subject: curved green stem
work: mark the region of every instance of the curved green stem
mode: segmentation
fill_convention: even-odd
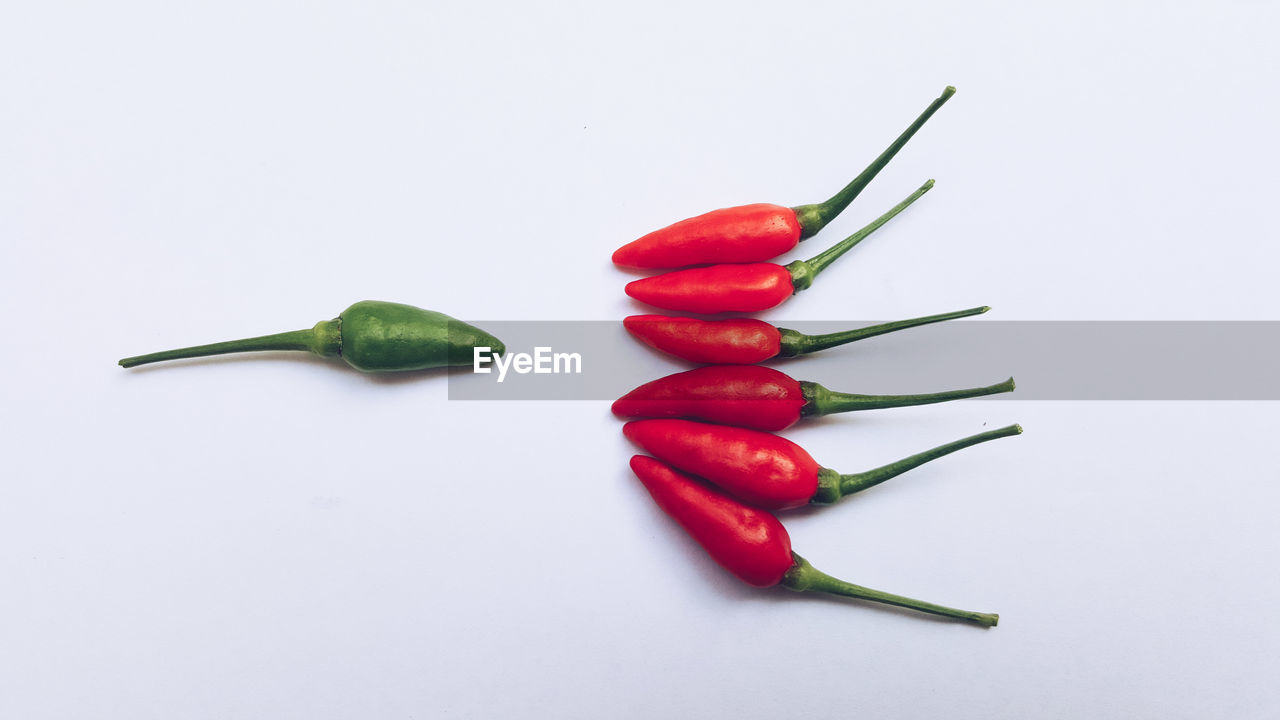
[[[872,337],[918,326],[981,314],[990,310],[989,305],[964,310],[874,325],[857,329],[834,333],[818,335],[806,335],[790,329],[779,328],[781,335],[781,348],[777,357],[791,357],[814,352]]]
[[[965,448],[996,439],[1021,434],[1021,425],[1014,424],[1006,427],[977,434],[919,453],[868,471],[843,475],[827,468],[820,468],[818,490],[810,501],[814,504],[831,504],[845,496],[867,489],[931,461]]]
[[[949,85],[939,97],[883,152],[859,175],[832,197],[823,203],[800,206],[793,208],[801,227],[801,240],[814,235],[849,205],[852,201],[887,164],[925,123],[955,92],[955,88]]]
[[[930,179],[903,201],[868,225],[831,247],[806,261],[800,260],[785,265],[791,275],[795,293],[811,286],[815,277],[830,264],[905,209],[934,186],[934,180]]]
[[[819,416],[843,412],[931,404],[952,400],[976,397],[1013,391],[1016,387],[1012,377],[1003,382],[983,387],[914,395],[862,395],[831,391],[819,384],[806,381],[800,383],[805,403],[801,409],[802,416]]]
[[[312,329],[294,331],[165,351],[121,359],[117,364],[126,368],[157,362],[243,352],[262,351],[308,351],[324,357],[338,356],[341,349],[340,320],[318,322]]]
[[[876,602],[970,622],[986,627],[997,626],[999,614],[960,610],[856,585],[834,578],[814,568],[807,560],[793,553],[794,565],[784,576],[781,584],[789,589],[797,591],[815,591]]]

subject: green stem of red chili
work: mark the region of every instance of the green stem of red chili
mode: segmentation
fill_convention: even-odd
[[[804,239],[816,233],[847,207],[929,119],[955,92],[955,88],[949,85],[939,97],[879,156],[860,174],[836,194],[823,203],[799,206],[793,208],[801,227],[800,239]]]
[[[994,613],[982,613],[956,609],[864,587],[834,578],[814,568],[807,560],[793,553],[795,564],[784,576],[781,584],[791,590],[821,592],[897,606],[931,614],[968,621],[985,627],[997,626],[999,615]]]
[[[818,491],[810,501],[815,504],[831,504],[843,497],[872,487],[931,461],[971,446],[996,439],[1021,434],[1023,430],[1019,424],[1012,425],[977,434],[933,448],[865,472],[844,474],[825,468],[820,469]]]
[[[963,310],[880,324],[841,332],[817,335],[807,335],[785,328],[778,328],[781,335],[779,357],[792,357],[819,351],[856,341],[913,327],[982,314],[990,310],[989,305]]]
[[[1003,382],[983,387],[914,395],[863,395],[832,391],[819,384],[806,381],[800,383],[805,402],[801,409],[801,416],[819,416],[841,412],[931,404],[952,400],[976,397],[1012,391],[1016,388],[1012,377]]]
[[[810,287],[815,277],[830,264],[909,206],[934,186],[934,180],[930,179],[917,190],[893,208],[863,228],[831,247],[808,260],[793,262],[785,266],[792,276],[793,284],[796,292]]]

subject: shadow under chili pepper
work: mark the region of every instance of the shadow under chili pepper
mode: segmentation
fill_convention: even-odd
[[[616,265],[610,263],[608,268],[636,278],[641,278],[653,276],[666,271],[660,270],[628,267]],[[690,268],[697,268],[708,267],[717,263],[707,263],[703,264],[684,266]]]
[[[700,313],[692,311],[680,310],[681,316],[704,320],[721,320],[729,318],[766,318],[769,311],[745,312],[738,312]],[[633,310],[633,314],[651,314],[655,312],[653,305],[647,304],[633,298],[628,298],[628,304]]]
[[[456,371],[456,368],[435,368],[413,371],[404,371],[371,375],[353,370],[357,375],[361,375],[372,383],[378,385],[397,386],[422,381],[426,379],[438,377],[447,377],[451,375],[451,370]],[[469,370],[463,374],[471,374]]]

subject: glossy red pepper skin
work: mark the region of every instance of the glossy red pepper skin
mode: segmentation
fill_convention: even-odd
[[[956,91],[949,85],[871,164],[841,190],[824,202],[789,208],[771,204],[755,204],[722,209],[684,220],[644,236],[622,247],[613,254],[613,262],[622,266],[638,268],[671,268],[714,263],[744,263],[768,260],[792,249],[799,241],[816,233],[843,211],[931,117]]]
[[[676,468],[706,479],[732,496],[748,504],[771,510],[781,510],[808,505],[818,491],[820,466],[804,449],[787,439],[755,430],[676,419],[653,419],[629,422],[624,427],[624,434],[644,450]]]
[[[778,356],[781,350],[781,332],[777,327],[760,320],[743,318],[709,321],[686,317],[673,317],[658,315],[635,315],[623,319],[624,326],[634,336],[655,349],[695,362],[711,364],[754,364]]]
[[[997,439],[1022,434],[1021,426],[1015,424],[965,437],[863,472],[844,474],[821,466],[804,450],[787,439],[763,431],[677,419],[650,419],[626,423],[624,434],[647,452],[678,470],[703,478],[728,494],[751,505],[774,511],[799,507],[810,504],[826,505],[877,485],[927,463],[962,449]]]
[[[792,551],[789,535],[781,523],[767,510],[752,508],[653,458],[638,455],[631,458],[631,467],[662,510],[679,524],[724,568],[748,584],[757,587],[781,586],[797,592],[821,592],[908,608],[990,627],[998,623],[998,614],[960,610],[852,584],[823,573]]]
[[[797,245],[801,236],[801,227],[794,209],[762,203],[720,209],[678,222],[648,234],[619,248],[612,254],[612,261],[619,266],[648,269],[719,263],[746,263],[767,260],[789,251]]]
[[[794,294],[811,286],[816,276],[837,259],[909,206],[933,187],[933,180],[929,180],[902,202],[857,232],[808,260],[798,260],[784,266],[773,263],[720,264],[669,272],[633,281],[625,285],[625,292],[633,298],[660,308],[708,314],[727,312],[757,312],[778,306]]]
[[[806,402],[800,382],[772,368],[748,365],[714,365],[674,374],[644,384],[614,402],[612,410],[616,415],[627,418],[696,418],[713,422],[772,431],[785,429],[797,421]]]
[[[791,272],[785,267],[774,263],[751,263],[747,264],[726,264],[675,271],[633,281],[624,286],[626,294],[636,299],[659,308],[707,314],[726,312],[758,312],[778,306],[796,292]]]
[[[769,587],[779,584],[794,564],[789,535],[782,525],[771,513],[744,505],[651,457],[637,455],[631,458],[631,467],[661,509],[683,527],[711,556],[720,565],[748,584],[757,587]]]
[[[826,575],[791,550],[790,536],[781,523],[768,511],[747,506],[653,458],[638,455],[631,458],[631,467],[661,509],[679,524],[724,568],[748,584],[757,587],[783,586],[789,590],[822,592],[903,607],[991,627],[998,623],[998,614],[960,610],[860,586]]]
[[[624,318],[624,326],[634,336],[655,349],[690,361],[711,364],[753,364],[777,357],[791,357],[819,351],[864,339],[915,327],[985,313],[990,307],[983,306],[963,310],[873,325],[855,329],[818,335],[806,335],[790,329],[779,328],[759,320],[744,318],[713,320],[657,315],[638,315]]]
[[[613,403],[612,410],[618,416],[631,419],[646,418],[687,418],[768,431],[777,431],[787,428],[804,416],[816,416],[853,411],[928,404],[1014,391],[1015,385],[1012,378],[990,386],[913,395],[865,395],[832,391],[817,383],[796,380],[772,368],[755,365],[712,365],[670,375],[639,386]]]

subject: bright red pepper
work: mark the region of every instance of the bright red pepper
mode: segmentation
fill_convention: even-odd
[[[806,261],[798,260],[784,266],[773,263],[724,264],[674,271],[632,281],[625,286],[625,293],[638,300],[665,309],[711,314],[723,312],[756,312],[778,306],[792,295],[811,286],[815,277],[831,263],[903,210],[930,189],[934,183],[930,180],[909,197],[873,222],[829,249]]]
[[[826,202],[793,208],[761,203],[721,209],[681,221],[646,235],[618,249],[612,256],[613,262],[621,266],[652,269],[716,263],[746,263],[767,260],[791,250],[801,240],[813,235],[847,207],[851,202],[956,90],[948,86],[941,95],[878,157],[856,178]]]
[[[631,467],[661,509],[685,529],[711,556],[716,562],[748,584],[757,587],[783,586],[794,591],[817,591],[892,605],[971,622],[988,627],[997,625],[999,615],[959,610],[854,585],[822,573],[792,551],[789,535],[781,523],[768,511],[747,506],[653,458],[637,454],[631,460]]]
[[[779,328],[760,320],[745,318],[713,320],[655,315],[636,315],[625,318],[623,322],[626,329],[643,342],[659,350],[693,362],[713,364],[754,364],[776,357],[793,357],[912,327],[985,313],[991,308],[983,307],[881,324],[843,332],[819,335],[805,335],[793,330]]]
[[[612,256],[613,262],[619,266],[651,269],[680,267],[697,264],[751,262],[770,259],[793,249],[804,234],[795,209],[772,204],[759,203],[721,209],[683,220],[644,236],[616,250]]]
[[[985,387],[916,395],[863,395],[834,392],[816,383],[798,381],[783,373],[768,367],[749,365],[713,365],[673,374],[641,385],[613,403],[612,410],[615,415],[627,418],[689,418],[774,432],[789,427],[803,417],[851,411],[927,404],[1013,391],[1015,387],[1013,379]]]
[[[677,419],[652,419],[629,422],[624,427],[624,434],[644,450],[677,469],[703,478],[739,500],[768,510],[783,510],[813,504],[830,504],[850,494],[869,488],[935,459],[976,444],[1021,433],[1021,426],[1013,425],[964,438],[862,473],[844,474],[819,466],[807,452],[789,440],[763,431]]]

